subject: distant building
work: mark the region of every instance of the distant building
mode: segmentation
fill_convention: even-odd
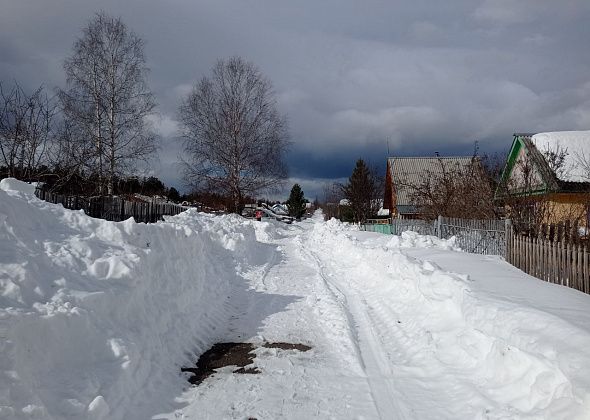
[[[387,164],[385,191],[383,208],[388,209],[391,217],[398,218],[420,218],[419,210],[412,200],[412,193],[429,177],[435,177],[443,173],[443,170],[453,171],[461,170],[471,164],[473,160],[473,156],[453,157],[435,157],[388,157]]]

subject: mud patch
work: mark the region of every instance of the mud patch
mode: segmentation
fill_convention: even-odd
[[[297,350],[303,352],[305,352],[311,349],[311,347],[303,344],[297,343],[275,342],[273,343],[265,343],[262,347],[269,348],[275,348],[283,350]]]
[[[217,369],[229,366],[234,366],[239,367],[232,373],[245,374],[256,374],[261,373],[255,366],[251,366],[254,362],[255,356],[252,352],[257,349],[256,345],[249,343],[231,343],[218,343],[214,345],[200,356],[195,367],[182,367],[180,372],[187,372],[193,374],[187,379],[191,384],[198,385],[205,379],[215,373]],[[274,348],[282,350],[295,350],[305,352],[312,348],[306,345],[297,343],[275,342],[271,343],[267,342],[261,346],[265,348]]]

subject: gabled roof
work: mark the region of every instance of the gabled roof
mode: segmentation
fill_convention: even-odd
[[[522,147],[541,177],[543,185],[539,185],[532,193],[559,192],[571,192],[588,191],[590,184],[590,172],[590,131],[570,131],[532,134],[528,133],[515,133],[513,142],[501,177],[504,182],[510,177],[515,166]],[[564,159],[562,168],[556,172],[551,166],[546,158],[549,153],[559,153],[563,152]],[[496,193],[499,197],[500,190]]]
[[[435,176],[443,174],[443,171],[452,171],[461,170],[468,166],[473,160],[473,156],[462,157],[392,157],[388,158],[388,167],[391,173],[392,183],[396,193],[396,206],[413,206],[411,200],[411,196],[413,189],[420,186],[428,176]],[[403,207],[407,209],[410,207]]]
[[[543,154],[552,153],[563,153],[564,157],[563,165],[555,174],[560,181],[567,182],[586,182],[590,181],[590,131],[565,131],[563,132],[552,132],[540,133],[530,136],[531,141],[539,152]]]

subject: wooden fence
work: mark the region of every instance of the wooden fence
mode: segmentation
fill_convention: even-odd
[[[528,237],[537,237],[554,242],[560,242],[575,243],[588,242],[588,239],[585,226],[580,233],[579,220],[566,220],[558,223],[546,224],[546,223],[537,225],[533,224],[522,224],[519,226],[514,225],[514,230]]]
[[[563,242],[552,241],[538,237],[532,238],[517,234],[510,229],[507,240],[506,261],[530,275],[549,282],[573,288],[586,293],[590,293],[590,256],[586,246],[569,242]]]
[[[63,195],[48,192],[41,189],[37,188],[34,194],[39,198],[45,201],[57,204],[62,204],[65,208],[73,210],[83,210],[86,215],[93,217],[113,221],[121,221],[133,217],[136,222],[153,223],[162,220],[162,216],[167,215],[176,215],[187,209],[185,207],[174,204],[164,203],[154,203],[130,201],[118,197],[104,196],[88,197]]]
[[[400,234],[405,230],[413,230],[423,234],[431,234],[443,238],[455,237],[458,245],[464,252],[503,256],[506,261],[530,275],[545,281],[569,287],[590,294],[590,250],[577,239],[568,241],[564,232],[568,231],[566,224],[538,228],[538,236],[531,237],[515,232],[509,220],[474,220],[439,217],[434,223],[421,220],[401,219],[393,219],[387,224],[364,224],[364,230],[390,234]]]

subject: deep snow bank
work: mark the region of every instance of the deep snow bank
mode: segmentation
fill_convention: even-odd
[[[589,308],[590,299],[584,300],[585,306],[559,309],[560,293],[569,294],[572,290],[553,288],[556,311],[549,313],[538,309],[524,301],[517,302],[503,299],[503,291],[498,287],[495,296],[480,292],[476,283],[467,275],[447,272],[431,262],[406,256],[403,249],[407,242],[443,249],[450,245],[444,242],[419,240],[412,235],[394,239],[380,234],[362,235],[350,231],[336,220],[315,224],[306,244],[318,257],[329,280],[349,302],[362,301],[376,329],[393,374],[398,379],[412,418],[464,418],[503,419],[507,418],[588,419],[590,414],[590,327],[582,329],[568,319],[570,314],[582,313]],[[540,282],[522,282],[532,299],[543,288],[553,286]]]
[[[256,248],[256,235],[262,234],[264,229],[238,217],[210,217],[191,210],[156,224],[137,224],[132,220],[116,223],[96,219],[35,199],[31,186],[11,179],[0,181],[0,340],[0,419],[83,419],[144,419],[167,409],[161,404],[172,399],[185,382],[179,375],[179,364],[188,361],[188,355],[208,347],[223,334],[223,327],[229,315],[224,305],[232,287],[240,287],[236,266],[253,265],[266,258],[267,249],[261,251]]]

